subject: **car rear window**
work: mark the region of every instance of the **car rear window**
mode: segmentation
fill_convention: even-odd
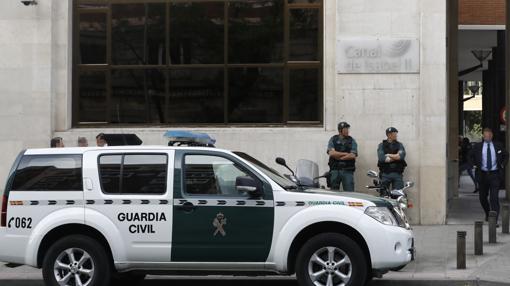
[[[108,154],[99,156],[99,171],[101,182],[103,192],[109,194],[165,194],[166,188],[168,158],[167,154]]]
[[[12,186],[12,191],[82,191],[82,155],[27,155],[22,157],[15,174]]]

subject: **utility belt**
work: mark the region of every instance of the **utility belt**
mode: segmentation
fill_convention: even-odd
[[[330,170],[352,171],[355,171],[355,162],[354,160],[350,161],[341,161],[332,159],[329,163]]]
[[[404,172],[405,168],[408,165],[404,162],[399,162],[397,163],[379,163],[378,167],[380,168],[381,173],[397,173],[401,174]]]

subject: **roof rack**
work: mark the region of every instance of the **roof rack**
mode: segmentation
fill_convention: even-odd
[[[215,147],[216,140],[207,134],[205,133],[198,133],[187,131],[173,131],[169,130],[163,135],[169,139],[168,146],[182,146],[205,147]]]

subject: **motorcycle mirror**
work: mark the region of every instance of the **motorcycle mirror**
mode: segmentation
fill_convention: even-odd
[[[286,160],[284,159],[285,158],[277,157],[275,161],[276,163],[283,166],[287,166],[286,164]]]
[[[378,177],[378,173],[376,171],[370,170],[367,172],[367,176],[372,178],[376,178]]]
[[[291,172],[292,176],[296,177],[294,172],[291,168],[290,169],[286,163],[285,159],[280,157],[277,157],[275,160],[276,163],[285,167],[286,168]]]

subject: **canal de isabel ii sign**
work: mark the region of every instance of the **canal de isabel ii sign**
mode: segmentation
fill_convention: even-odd
[[[376,38],[372,39],[346,38],[340,38],[337,43],[337,73],[344,73],[419,73],[419,66],[420,62],[419,51],[419,42],[417,39],[399,38]]]

